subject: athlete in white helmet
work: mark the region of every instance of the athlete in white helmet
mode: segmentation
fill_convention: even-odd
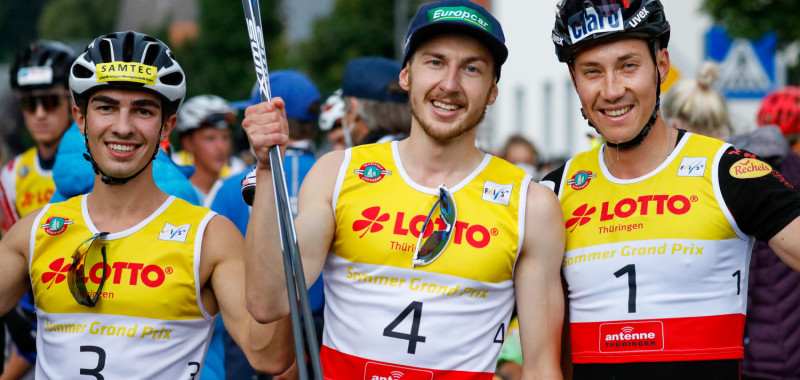
[[[332,150],[345,150],[348,146],[343,127],[343,119],[345,115],[345,104],[342,98],[342,90],[338,89],[328,97],[322,107],[319,119],[319,125],[321,130],[327,133],[326,138]]]
[[[70,71],[70,89],[75,102],[72,113],[83,134],[89,159],[96,173],[93,192],[49,205],[22,218],[0,242],[0,314],[10,310],[28,289],[32,288],[38,321],[36,379],[94,378],[197,379],[202,369],[213,325],[220,313],[232,337],[243,347],[253,365],[264,372],[280,373],[292,363],[291,329],[286,319],[275,324],[259,324],[247,312],[244,294],[243,238],[230,221],[202,207],[193,206],[160,190],[153,181],[151,161],[176,123],[176,111],[184,98],[186,83],[183,71],[166,44],[145,34],[129,31],[100,36],[76,59]]]
[[[220,179],[224,177],[224,171],[230,171],[226,168],[232,156],[232,128],[235,121],[237,110],[230,106],[228,101],[216,95],[199,95],[189,99],[178,109],[178,118],[175,129],[178,134],[183,150],[175,155],[185,155],[184,161],[192,162],[195,170],[190,180],[204,206],[209,207],[214,194],[221,184]]]

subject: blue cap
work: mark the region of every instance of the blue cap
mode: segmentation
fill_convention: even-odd
[[[269,73],[270,88],[272,97],[280,97],[286,102],[286,113],[288,117],[306,121],[316,121],[319,115],[320,95],[315,85],[307,76],[293,69],[280,70]],[[232,107],[242,110],[250,106],[261,102],[261,98],[257,83],[253,87],[250,99],[232,102],[230,103]]]
[[[421,6],[411,21],[407,34],[403,66],[405,66],[411,56],[421,43],[438,34],[455,32],[466,33],[477,39],[485,45],[493,56],[495,63],[495,71],[499,79],[500,68],[507,58],[508,53],[502,28],[498,20],[493,17],[485,8],[474,2],[467,0],[443,0],[427,3]]]
[[[399,75],[402,68],[398,62],[382,57],[360,57],[349,61],[345,67],[343,79],[342,96],[350,96],[384,102],[408,103],[408,93],[399,86]]]

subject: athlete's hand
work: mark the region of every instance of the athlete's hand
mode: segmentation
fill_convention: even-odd
[[[269,150],[272,146],[279,145],[283,153],[289,140],[289,129],[288,122],[285,111],[285,102],[279,97],[275,97],[269,102],[264,102],[247,107],[245,111],[245,117],[242,124],[258,162],[259,166],[263,168],[269,167]]]

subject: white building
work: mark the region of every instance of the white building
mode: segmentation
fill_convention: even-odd
[[[508,136],[515,133],[521,133],[533,141],[543,158],[568,157],[589,148],[589,133],[596,134],[581,116],[579,100],[571,82],[566,65],[558,62],[551,38],[555,17],[555,0],[520,1],[516,0],[492,0],[492,12],[502,24],[510,54],[500,76],[498,101],[490,109],[485,123],[479,133],[482,146],[499,150]],[[662,0],[667,18],[671,25],[671,36],[669,47],[671,62],[677,68],[681,78],[694,78],[696,71],[706,57],[705,36],[712,25],[711,17],[699,11],[701,0]],[[755,118],[760,103],[758,99],[741,100],[729,99],[729,105],[735,130],[746,131],[755,128]],[[776,80],[779,84],[786,80],[776,74]]]

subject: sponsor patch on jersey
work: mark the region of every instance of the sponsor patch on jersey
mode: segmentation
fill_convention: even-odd
[[[52,216],[47,219],[45,223],[39,226],[44,229],[47,234],[52,235],[57,235],[62,233],[67,229],[67,225],[74,224],[74,221],[67,218],[60,217]]]
[[[22,164],[19,169],[18,174],[19,178],[25,178],[31,171],[31,167],[26,164]]]
[[[580,170],[573,175],[566,183],[571,186],[573,190],[581,190],[588,186],[591,180],[592,179],[597,177],[597,174],[590,171],[586,171]]]
[[[658,321],[650,321],[638,322],[632,321],[621,323],[605,323],[600,325],[600,352],[608,353],[629,352],[655,351],[664,349],[664,331],[662,322]]]
[[[735,178],[742,179],[749,179],[762,177],[767,175],[772,172],[772,168],[769,164],[754,158],[743,158],[733,164],[729,170],[730,175]]]
[[[432,371],[393,365],[375,362],[367,362],[365,366],[365,373],[364,380],[433,380],[433,373]]]
[[[482,199],[483,200],[494,203],[508,206],[510,201],[510,197],[512,193],[513,188],[513,184],[498,184],[491,181],[487,180],[484,184]]]
[[[185,243],[191,225],[189,224],[179,226],[175,226],[167,222],[164,226],[162,230],[159,234],[159,240],[181,242]]]
[[[364,163],[360,168],[355,170],[354,173],[358,175],[360,179],[370,183],[375,183],[381,180],[385,175],[391,175],[391,171],[386,170],[381,164],[374,162],[370,162],[368,163]]]
[[[678,171],[677,176],[688,177],[703,177],[704,175],[707,161],[707,157],[683,157]]]

